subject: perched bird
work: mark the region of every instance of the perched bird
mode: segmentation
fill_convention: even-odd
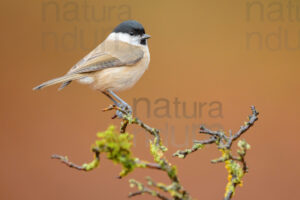
[[[38,90],[51,85],[62,83],[58,90],[60,90],[69,85],[73,81],[77,81],[81,83],[91,85],[95,90],[99,90],[107,96],[117,105],[127,109],[131,112],[131,107],[113,92],[127,89],[133,86],[141,77],[148,67],[150,60],[150,56],[147,41],[150,37],[145,31],[144,27],[138,22],[133,20],[129,20],[121,23],[112,31],[105,40],[87,55],[76,64],[63,76],[47,81],[36,87],[32,90]]]

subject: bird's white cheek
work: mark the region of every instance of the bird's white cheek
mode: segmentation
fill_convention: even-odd
[[[137,46],[141,46],[140,41],[141,40],[140,36],[130,36],[129,34],[123,33],[112,33],[107,37],[107,41],[108,40],[120,41],[125,42],[129,44]]]

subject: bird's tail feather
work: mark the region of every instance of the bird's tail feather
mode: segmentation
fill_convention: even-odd
[[[47,81],[43,83],[38,86],[34,87],[33,90],[39,90],[45,87],[46,87],[56,84],[63,82],[68,82],[69,84],[72,80],[76,80],[84,77],[84,75],[82,74],[67,74],[67,75],[60,77]]]
[[[61,90],[67,86],[72,82],[72,80],[68,80],[70,81],[63,82],[59,88],[57,89],[60,90]]]

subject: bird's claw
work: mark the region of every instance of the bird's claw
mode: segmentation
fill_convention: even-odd
[[[119,108],[116,112],[116,116],[119,118],[124,118],[124,116],[128,115],[132,115],[132,110],[131,106],[130,106],[127,104],[122,104],[118,103],[118,105],[115,105]]]
[[[111,118],[114,119],[118,117],[118,118],[123,119],[125,116],[132,115],[132,110],[131,106],[130,106],[127,104],[123,105],[125,104],[118,103],[116,104],[110,105],[106,108],[102,110],[105,112],[105,111],[116,110],[116,114]]]

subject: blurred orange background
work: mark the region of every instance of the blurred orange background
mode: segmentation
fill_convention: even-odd
[[[172,0],[158,1],[119,0],[75,1],[48,0],[32,1],[0,1],[0,15],[1,27],[0,36],[1,74],[0,155],[1,159],[0,174],[0,199],[6,200],[95,199],[127,199],[128,191],[136,191],[128,187],[128,180],[132,178],[143,181],[145,176],[151,176],[154,180],[169,183],[166,175],[158,171],[144,170],[138,169],[122,180],[117,179],[120,168],[103,157],[99,168],[87,173],[73,170],[50,158],[53,153],[67,155],[73,161],[80,164],[89,161],[93,158],[90,148],[96,138],[96,132],[105,130],[110,124],[119,125],[119,120],[111,120],[112,113],[104,113],[100,110],[110,103],[103,95],[75,82],[59,93],[56,86],[37,92],[31,89],[44,81],[64,74],[73,65],[104,39],[115,26],[124,20],[135,19],[141,22],[152,37],[149,41],[151,57],[150,67],[139,82],[130,90],[117,93],[131,105],[135,99],[146,98],[151,106],[151,115],[147,116],[146,104],[142,102],[137,107],[137,115],[144,121],[154,127],[161,129],[163,138],[169,149],[166,155],[172,163],[178,166],[179,178],[192,197],[199,199],[222,199],[227,179],[224,164],[214,165],[209,162],[220,155],[215,147],[208,147],[191,155],[183,160],[171,156],[176,150],[191,147],[193,139],[201,139],[196,133],[199,124],[217,125],[227,130],[231,129],[236,131],[250,113],[250,106],[254,104],[260,113],[258,123],[243,136],[252,147],[247,156],[249,172],[244,178],[244,186],[237,189],[235,199],[268,199],[279,200],[284,199],[295,200],[300,198],[299,186],[300,170],[300,163],[298,158],[300,133],[299,117],[300,27],[300,1],[242,1],[238,0],[226,1],[176,1]],[[135,134],[134,155],[142,159],[152,160],[147,143],[149,136],[143,131],[131,126],[128,130]],[[202,114],[190,119],[181,115],[176,117],[173,102],[177,99],[186,106],[187,113],[191,115],[195,105],[203,104]],[[159,107],[158,99],[166,99],[170,105],[170,117],[160,117],[155,114],[155,108]],[[221,113],[211,115],[213,102],[218,102]],[[145,195],[135,199],[154,199]]]

